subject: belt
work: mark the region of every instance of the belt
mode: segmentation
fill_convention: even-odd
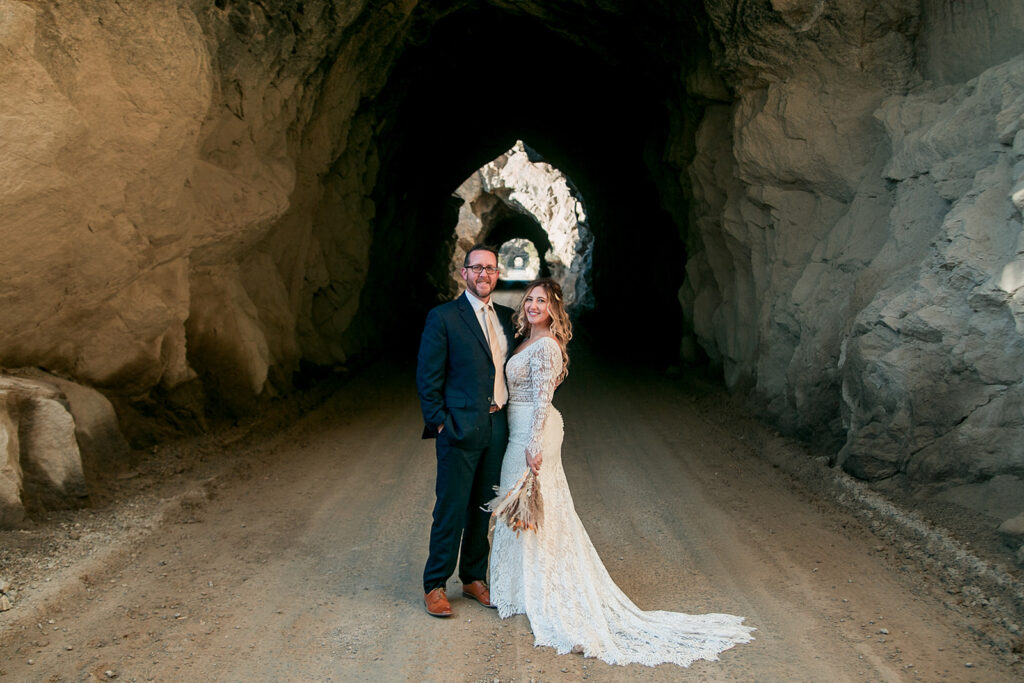
[[[494,404],[491,404],[489,410],[490,413],[495,413],[502,409],[502,407],[500,407]]]

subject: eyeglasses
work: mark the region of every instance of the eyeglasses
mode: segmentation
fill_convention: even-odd
[[[485,266],[477,264],[475,265],[468,265],[464,267],[471,271],[475,274],[480,274],[483,270],[489,275],[493,275],[499,271],[498,267],[492,266]]]

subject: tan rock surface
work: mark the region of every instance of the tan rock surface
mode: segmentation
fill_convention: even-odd
[[[37,379],[25,379],[0,374],[0,394],[5,410],[0,425],[3,429],[4,459],[0,463],[1,498],[0,509],[4,511],[5,526],[9,528],[21,523],[19,510],[77,507],[84,503],[88,492],[75,430],[75,423],[64,395],[55,384]]]

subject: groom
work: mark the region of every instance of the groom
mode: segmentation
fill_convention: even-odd
[[[435,438],[437,463],[436,495],[428,558],[424,571],[425,608],[428,613],[441,618],[453,614],[444,587],[455,569],[460,550],[459,577],[463,585],[463,595],[477,600],[486,607],[493,607],[485,580],[489,553],[487,538],[489,513],[480,508],[495,496],[493,487],[499,483],[501,464],[508,438],[504,368],[513,340],[512,309],[491,302],[490,297],[498,280],[497,253],[492,247],[476,245],[467,253],[461,273],[467,290],[455,300],[435,307],[427,316],[419,350],[416,383],[425,424],[423,438]]]

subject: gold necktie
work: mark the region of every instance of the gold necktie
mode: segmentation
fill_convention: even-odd
[[[504,374],[504,361],[493,320],[496,315],[491,305],[487,305],[484,310],[488,340],[495,368],[495,377],[493,395],[494,402],[499,408],[505,404],[508,397]]]

